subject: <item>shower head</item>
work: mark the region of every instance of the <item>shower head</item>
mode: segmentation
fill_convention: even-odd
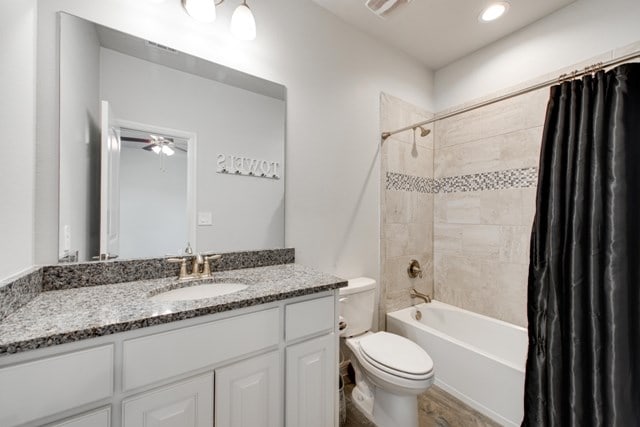
[[[420,126],[416,126],[414,129],[414,131],[418,129],[420,129],[420,136],[423,137],[424,137],[430,134],[431,132],[431,130],[429,129],[425,129],[424,127]]]

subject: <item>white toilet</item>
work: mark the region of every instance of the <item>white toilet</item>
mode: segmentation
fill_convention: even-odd
[[[352,393],[353,402],[373,423],[380,427],[418,427],[418,411],[417,396],[427,390],[434,381],[433,362],[426,351],[413,342],[403,337],[385,332],[371,332],[375,303],[376,280],[365,277],[349,280],[347,287],[340,289],[340,313],[346,325],[340,336],[346,338],[346,344],[352,354],[351,362],[356,374],[356,384]]]

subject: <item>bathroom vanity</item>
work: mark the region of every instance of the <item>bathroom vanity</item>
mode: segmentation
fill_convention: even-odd
[[[293,263],[215,272],[214,283],[234,281],[248,285],[246,289],[217,297],[188,301],[157,302],[149,298],[165,290],[198,283],[177,283],[174,277],[66,289],[69,278],[56,284],[60,290],[43,291],[0,322],[0,426],[30,425],[81,426],[274,426],[337,426],[337,289],[347,284],[342,280]],[[49,272],[49,276],[65,277],[65,274]]]

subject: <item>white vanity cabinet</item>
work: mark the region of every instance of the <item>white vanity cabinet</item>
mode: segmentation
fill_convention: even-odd
[[[291,427],[297,426],[314,427],[324,427],[333,425],[335,416],[335,398],[337,391],[337,380],[335,346],[335,339],[333,333],[288,347],[286,351],[287,364],[286,371],[286,426]]]
[[[286,426],[324,427],[334,425],[336,421],[337,371],[337,336],[335,332],[335,301],[333,296],[325,297],[287,305],[285,333],[288,344],[286,351]]]
[[[135,427],[270,427],[328,427],[337,426],[337,323],[336,312],[337,290],[318,293],[81,341],[0,357],[0,426]]]
[[[124,400],[122,407],[123,412],[122,427],[211,427],[213,423],[213,404],[214,388],[213,373],[208,373],[193,378],[156,389]]]
[[[215,393],[216,410],[215,417],[215,426],[236,427],[253,427],[257,426],[272,427],[281,427],[283,402],[282,395],[282,385],[283,381],[280,352],[275,351],[264,355],[251,358],[216,370]]]
[[[69,419],[51,424],[47,427],[111,427],[111,410],[110,406],[76,416]]]

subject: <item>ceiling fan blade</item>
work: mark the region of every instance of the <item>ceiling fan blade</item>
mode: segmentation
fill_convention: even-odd
[[[132,137],[123,136],[122,138],[121,136],[121,140],[124,141],[136,142],[149,143],[150,141],[149,139]]]

